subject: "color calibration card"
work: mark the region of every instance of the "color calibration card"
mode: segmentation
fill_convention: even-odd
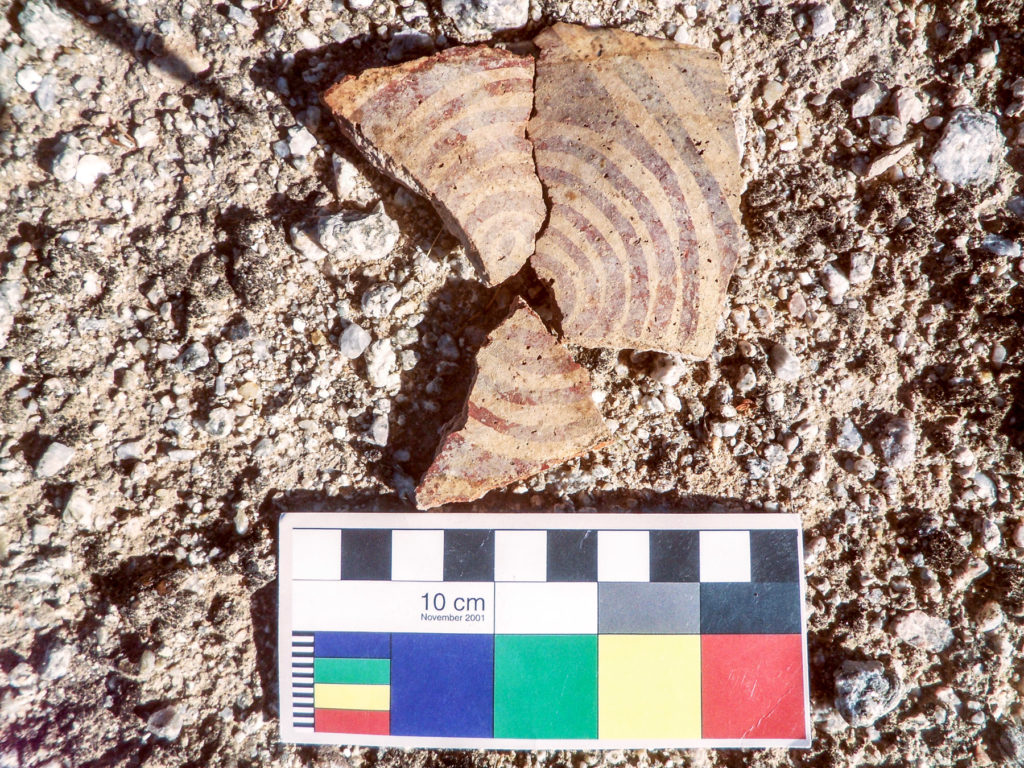
[[[282,739],[288,742],[441,748],[806,747],[810,743],[801,525],[796,515],[536,514],[403,514],[289,513],[280,517],[279,640]]]

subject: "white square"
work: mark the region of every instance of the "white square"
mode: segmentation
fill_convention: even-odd
[[[341,580],[341,531],[336,529],[297,529],[293,531],[292,564],[292,578],[298,580],[310,579],[317,580]]]
[[[392,531],[392,554],[391,579],[396,580],[419,581],[443,581],[444,541],[444,530],[405,530],[397,529]]]
[[[750,544],[749,531],[700,531],[699,543],[700,582],[747,582],[751,581]]]
[[[596,634],[598,613],[598,586],[596,582],[581,582],[507,583],[495,584],[495,632],[499,634]],[[426,631],[440,631],[435,628]]]
[[[645,582],[650,580],[650,554],[649,531],[598,531],[598,580],[610,582]]]
[[[547,531],[495,531],[495,581],[545,581],[547,574]]]

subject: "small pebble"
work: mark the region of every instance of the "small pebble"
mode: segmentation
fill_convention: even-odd
[[[31,68],[23,68],[17,72],[15,79],[17,83],[22,89],[31,94],[37,90],[42,80],[42,76],[35,70]]]
[[[360,261],[376,261],[387,257],[398,243],[400,236],[398,224],[385,213],[382,204],[369,213],[358,211],[348,211],[318,219],[316,234],[320,246],[335,257]]]
[[[682,359],[676,356],[664,354],[658,354],[655,358],[650,369],[650,377],[656,381],[667,387],[673,387],[677,385],[686,371],[686,365]]]
[[[119,444],[115,450],[115,456],[119,461],[135,460],[139,460],[143,457],[144,451],[144,445],[142,441],[130,441]]]
[[[904,695],[905,689],[903,682],[895,675],[886,673],[885,667],[877,661],[865,661],[844,661],[840,671],[835,674],[835,706],[839,713],[853,727],[867,727],[897,707]]]
[[[996,256],[1013,260],[1021,256],[1021,244],[1003,236],[989,233],[985,235],[981,241],[981,247],[986,251]]]
[[[995,116],[972,107],[963,106],[953,110],[944,132],[930,159],[931,166],[939,178],[956,186],[979,185],[987,184],[994,179],[1001,158],[1005,151],[1004,141]]]
[[[850,113],[852,119],[858,119],[871,116],[877,110],[884,98],[884,93],[880,85],[871,79],[860,84],[856,89]]]
[[[204,345],[197,342],[186,347],[179,356],[177,362],[178,366],[184,370],[190,372],[194,372],[207,366],[210,361],[209,353]]]
[[[762,88],[762,97],[767,107],[772,107],[785,93],[785,87],[780,81],[773,79],[767,80]]]
[[[850,286],[850,282],[846,275],[833,264],[827,264],[822,271],[822,279],[828,294],[830,302],[834,304],[841,304]]]
[[[927,651],[940,652],[944,650],[953,642],[954,636],[948,621],[931,616],[921,611],[913,611],[898,618],[894,624],[893,628],[895,635],[905,642],[913,646]]]
[[[799,358],[785,346],[781,344],[775,344],[771,349],[769,355],[769,364],[772,370],[778,378],[784,381],[794,381],[800,378],[801,374],[801,364]]]
[[[75,486],[65,504],[62,515],[62,520],[83,530],[91,530],[94,523],[94,506],[86,489],[81,486]]]
[[[923,120],[926,114],[924,105],[913,89],[906,87],[901,87],[894,90],[890,101],[897,118],[905,125],[915,124]]]
[[[852,420],[846,417],[842,422],[836,442],[837,448],[844,451],[855,452],[863,445],[863,437]]]
[[[69,673],[75,655],[73,646],[58,644],[53,646],[48,650],[45,664],[41,673],[41,679],[49,681],[61,679]]]
[[[1020,522],[1014,529],[1013,540],[1014,546],[1021,549],[1024,549],[1024,522]]]
[[[223,438],[230,434],[234,426],[235,415],[233,411],[223,407],[217,407],[210,410],[208,417],[203,426],[206,432],[215,438]]]
[[[754,369],[748,364],[742,364],[739,370],[739,376],[736,382],[735,390],[741,394],[745,394],[755,388],[757,384],[757,378]]]
[[[341,354],[350,359],[358,358],[366,349],[372,341],[371,335],[357,324],[351,323],[341,334],[338,344]]]
[[[214,357],[218,363],[224,364],[230,361],[233,355],[232,347],[230,343],[223,340],[214,346]]]
[[[916,430],[912,422],[905,418],[891,418],[886,425],[882,436],[879,442],[881,453],[887,465],[895,469],[904,469],[912,465],[915,457],[917,440]]]
[[[75,180],[87,187],[93,186],[99,178],[108,175],[112,172],[112,168],[107,160],[99,156],[92,154],[84,154],[80,158],[77,165],[75,175]]]
[[[184,720],[180,709],[172,705],[155,711],[147,720],[147,730],[159,739],[170,742],[177,741],[184,724]]]
[[[869,134],[873,142],[882,146],[892,147],[901,144],[905,138],[905,125],[895,117],[887,116],[871,116],[869,120]]]
[[[850,283],[856,285],[864,283],[871,280],[875,264],[875,258],[873,254],[865,251],[856,251],[850,255],[850,267],[848,277]]]
[[[364,313],[369,317],[379,319],[389,316],[394,308],[401,299],[401,295],[393,284],[385,282],[373,286],[364,293],[361,300],[361,305]]]
[[[389,420],[387,415],[383,414],[377,414],[374,417],[369,430],[368,439],[371,443],[382,447],[387,445],[389,433]]]
[[[304,127],[300,127],[291,131],[288,142],[288,149],[292,156],[301,157],[307,156],[317,144],[316,138]]]
[[[824,37],[832,33],[836,27],[836,22],[834,14],[829,4],[824,3],[811,6],[808,10],[807,13],[811,26],[811,36],[816,39]]]
[[[994,601],[987,601],[981,607],[975,615],[975,620],[979,631],[985,633],[991,632],[1001,626],[1004,620],[1004,613],[999,603]]]
[[[55,441],[49,445],[36,463],[35,470],[37,476],[43,478],[53,477],[61,472],[72,460],[75,454],[75,449],[63,443]]]
[[[400,379],[395,372],[397,364],[397,356],[389,340],[384,339],[371,343],[365,353],[367,376],[369,382],[373,387],[385,388],[398,383]]]

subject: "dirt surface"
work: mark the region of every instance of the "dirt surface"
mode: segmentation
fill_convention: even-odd
[[[591,374],[615,443],[487,499],[537,510],[706,508],[735,503],[800,512],[805,526],[814,746],[806,752],[439,753],[293,747],[278,744],[275,659],[275,522],[279,511],[406,498],[436,448],[438,428],[462,406],[476,350],[519,290],[544,311],[546,295],[529,272],[489,290],[429,205],[372,170],[329,121],[318,94],[341,76],[490,33],[448,17],[449,0],[169,3],[13,0],[0,23],[0,767],[516,765],[816,766],[1024,764],[1021,724],[1024,509],[1024,261],[1024,184],[1024,7],[1019,0],[945,3],[837,2],[818,7],[761,0],[726,2],[531,1],[528,26],[495,36],[515,46],[555,19],[616,27],[713,48],[723,58],[744,153],[744,220],[751,246],[732,281],[713,356],[688,364],[647,353],[571,349]],[[379,203],[401,233],[394,248],[383,218],[361,250],[347,240],[324,251],[308,236],[322,217]],[[892,694],[858,699],[857,673],[885,683]],[[343,335],[354,324],[370,334],[365,352]]]

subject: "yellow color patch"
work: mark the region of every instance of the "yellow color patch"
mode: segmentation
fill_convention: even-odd
[[[314,706],[318,708],[384,711],[390,709],[390,685],[330,684],[314,684]]]
[[[701,733],[700,637],[696,635],[600,635],[598,642],[598,734],[601,739],[638,738],[661,739],[700,739]]]

